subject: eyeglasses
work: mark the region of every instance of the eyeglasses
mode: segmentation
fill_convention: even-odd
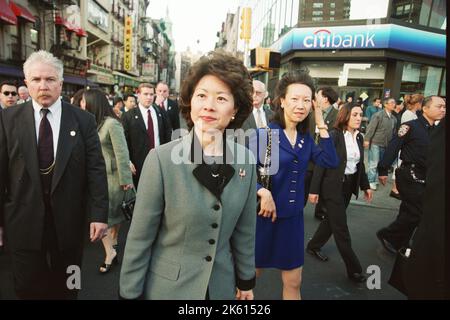
[[[12,92],[6,91],[1,93],[4,94],[2,95],[8,96],[10,95],[14,97],[17,95],[17,92],[12,91],[14,92]]]

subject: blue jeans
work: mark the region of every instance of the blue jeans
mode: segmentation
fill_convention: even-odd
[[[368,173],[367,171],[369,183],[377,183],[378,174],[377,169],[379,161],[383,158],[384,154],[386,148],[373,144],[372,144],[369,149],[368,158]]]

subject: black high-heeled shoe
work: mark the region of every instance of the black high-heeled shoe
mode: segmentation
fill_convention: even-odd
[[[108,273],[111,269],[112,265],[117,264],[118,264],[118,259],[117,255],[116,255],[111,262],[111,264],[108,264],[104,263],[100,266],[99,271],[100,273],[104,274]]]

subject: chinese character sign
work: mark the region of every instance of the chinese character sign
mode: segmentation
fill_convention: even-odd
[[[132,18],[131,16],[127,16],[125,20],[124,37],[124,70],[129,71],[132,69]]]

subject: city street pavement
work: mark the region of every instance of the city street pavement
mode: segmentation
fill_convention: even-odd
[[[394,260],[393,256],[385,252],[375,235],[378,229],[390,223],[395,218],[400,202],[396,199],[389,197],[390,184],[374,192],[374,202],[367,206],[362,197],[356,201],[352,201],[347,211],[349,228],[352,238],[353,247],[364,268],[373,265],[379,266],[381,271],[381,288],[369,290],[365,284],[355,284],[347,279],[344,264],[332,239],[324,246],[323,251],[330,259],[326,262],[321,262],[306,253],[303,275],[302,295],[303,299],[312,300],[320,299],[327,300],[351,300],[404,299],[406,298],[387,283]],[[104,257],[102,243],[87,243],[85,250],[81,283],[82,289],[79,295],[79,299],[93,299],[97,300],[112,299],[117,299],[118,293],[119,265],[114,266],[108,274],[101,274],[97,271]],[[255,298],[262,300],[280,300],[282,295],[281,277],[278,270],[267,269],[258,280],[255,290]],[[13,287],[8,255],[0,253],[0,299],[14,299]],[[313,216],[313,208],[309,203],[305,210],[305,244],[315,231],[319,223]],[[129,225],[125,225],[120,234],[119,256],[121,261],[126,233]]]

